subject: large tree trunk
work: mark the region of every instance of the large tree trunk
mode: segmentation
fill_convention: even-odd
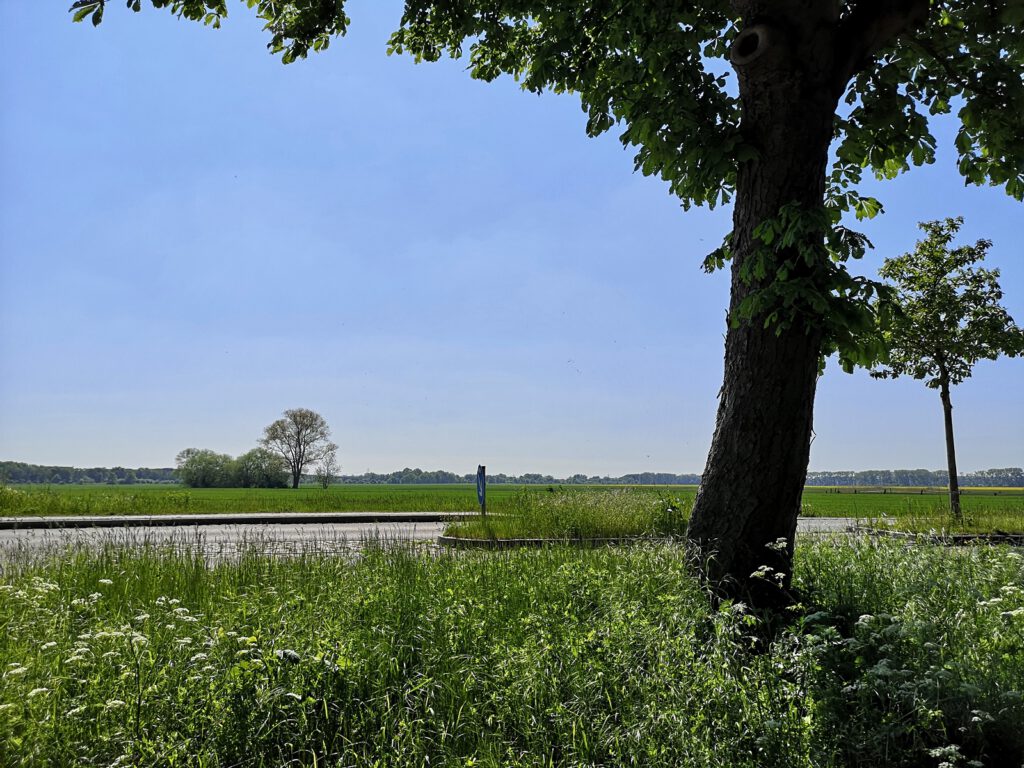
[[[940,383],[940,395],[943,407],[947,461],[950,508],[951,514],[954,520],[958,521],[962,520],[962,515],[956,463],[951,401],[948,378],[941,378]]]
[[[689,543],[709,581],[727,595],[767,607],[787,600],[796,524],[809,456],[813,403],[824,335],[815,317],[802,312],[786,326],[765,325],[763,315],[727,328],[724,377],[713,441],[688,530]],[[764,220],[777,217],[782,206],[795,202],[810,212],[823,206],[829,145],[832,138],[836,96],[827,81],[828,62],[811,60],[821,54],[821,45],[813,40],[794,38],[801,31],[761,24],[745,29],[734,43],[732,59],[739,77],[744,139],[759,150],[759,158],[739,166],[732,238],[733,254],[730,317],[750,292],[770,283],[775,269],[759,281],[743,276],[759,245],[753,230]],[[812,231],[804,241],[820,254],[809,264],[802,262],[790,277],[814,280],[821,270],[823,232]],[[774,253],[774,265],[795,255],[794,249]]]

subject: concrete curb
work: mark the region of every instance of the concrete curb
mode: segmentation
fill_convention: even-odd
[[[22,517],[0,517],[0,530],[62,529],[79,528],[149,527],[178,526],[230,525],[318,524],[423,523],[437,523],[478,514],[470,512],[332,512],[320,513],[286,512],[282,513],[251,513],[132,516]]]

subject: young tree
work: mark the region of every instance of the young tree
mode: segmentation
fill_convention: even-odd
[[[329,440],[330,431],[326,422],[322,416],[312,410],[301,408],[285,410],[283,418],[277,420],[265,428],[264,435],[260,442],[263,447],[275,453],[283,459],[291,474],[292,488],[298,488],[304,468],[319,461],[329,453],[336,451],[337,446]]]
[[[334,446],[324,454],[317,463],[315,471],[317,480],[321,487],[326,490],[334,479],[340,468],[337,458],[336,446]]]
[[[840,225],[843,214],[872,217],[881,205],[855,191],[865,169],[887,179],[935,158],[928,116],[959,110],[958,169],[969,183],[1002,185],[1016,199],[1024,198],[1024,81],[1024,3],[1020,0],[975,3],[964,0],[720,0],[700,3],[677,0],[407,0],[388,50],[428,61],[468,54],[470,76],[486,81],[510,73],[529,91],[573,92],[581,99],[589,136],[622,126],[622,144],[636,147],[635,168],[664,179],[685,208],[734,201],[732,233],[704,262],[709,270],[731,261],[731,296],[717,424],[687,535],[710,581],[762,604],[786,598],[797,518],[809,455],[814,395],[824,356],[837,351],[844,368],[874,363],[884,347],[872,330],[874,282],[850,274],[844,262],[862,255],[867,240]],[[288,62],[325,48],[348,28],[343,0],[248,0],[271,34],[269,48]],[[226,0],[149,0],[183,17],[216,25],[227,12]],[[79,0],[71,6],[77,20],[101,21],[106,0]],[[764,564],[783,574],[781,590],[750,575]]]
[[[999,271],[974,267],[984,258],[992,242],[980,239],[972,246],[948,247],[964,221],[959,217],[919,224],[927,236],[918,242],[914,252],[886,259],[879,273],[895,284],[898,308],[886,333],[890,348],[887,365],[871,372],[877,378],[895,378],[904,374],[923,381],[929,388],[938,389],[943,407],[951,515],[956,519],[962,518],[956,463],[950,388],[970,377],[975,363],[983,359],[993,360],[1001,355],[1014,356],[1024,353],[1024,333],[999,303],[1003,295],[998,282]]]

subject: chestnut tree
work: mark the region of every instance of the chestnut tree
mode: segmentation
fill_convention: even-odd
[[[731,288],[724,375],[714,436],[687,535],[710,583],[764,605],[787,599],[796,524],[809,455],[816,382],[825,357],[836,352],[844,368],[873,364],[884,349],[872,307],[878,285],[847,270],[848,261],[863,254],[867,240],[844,226],[844,214],[871,217],[881,203],[856,191],[865,172],[887,179],[935,159],[931,117],[955,111],[960,125],[956,140],[958,170],[968,183],[1000,185],[1015,199],[1024,197],[1024,0],[977,3],[958,0],[741,0],[702,2],[650,0],[404,0],[388,50],[431,62],[447,55],[466,58],[470,76],[487,81],[511,74],[530,92],[572,93],[582,104],[589,136],[616,129],[624,145],[634,148],[636,169],[662,178],[684,206],[733,204],[733,229],[704,263],[707,270],[730,266]],[[289,62],[325,48],[350,25],[343,0],[243,0],[266,24],[270,50]],[[228,10],[227,0],[147,0],[181,17],[217,26]],[[70,7],[76,20],[101,21],[107,0],[79,0]],[[751,579],[770,568],[779,579]],[[137,12],[145,0],[127,0]]]

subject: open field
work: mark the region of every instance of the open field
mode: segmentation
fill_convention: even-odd
[[[473,511],[477,509],[475,487],[468,485],[367,485],[333,486],[327,490],[310,487],[296,489],[192,489],[162,486],[61,485],[0,488],[0,516],[73,515],[144,515],[206,513],[369,511]],[[679,533],[696,493],[695,486],[568,486],[562,487],[494,485],[488,487],[488,510],[496,517],[472,536],[553,535],[627,536],[645,532]],[[805,489],[802,513],[810,517],[855,517],[870,520],[894,518],[923,529],[952,529],[945,493],[938,489],[816,488]],[[966,489],[962,501],[966,519],[961,531],[1024,530],[1024,492],[1020,489]],[[509,514],[520,518],[516,531],[509,528]],[[537,509],[559,510],[559,514],[545,518]]]
[[[475,486],[467,485],[367,485],[333,486],[326,491],[317,487],[301,487],[297,489],[239,489],[148,486],[63,485],[59,486],[20,486],[0,492],[0,515],[128,515],[269,512],[388,511],[464,511],[477,509]],[[513,486],[495,486],[488,490],[489,505],[499,510],[517,488]]]
[[[1018,766],[1024,755],[1024,653],[1024,567],[1021,556],[1006,548],[981,547],[958,552],[859,539],[800,545],[795,580],[806,602],[774,630],[736,604],[714,609],[674,545],[585,551],[566,548],[493,554],[436,555],[391,548],[346,561],[315,549],[285,560],[252,554],[230,563],[208,563],[200,552],[111,547],[99,551],[63,550],[9,562],[0,580],[0,765],[392,766],[538,766],[557,765],[726,766],[955,765]]]

